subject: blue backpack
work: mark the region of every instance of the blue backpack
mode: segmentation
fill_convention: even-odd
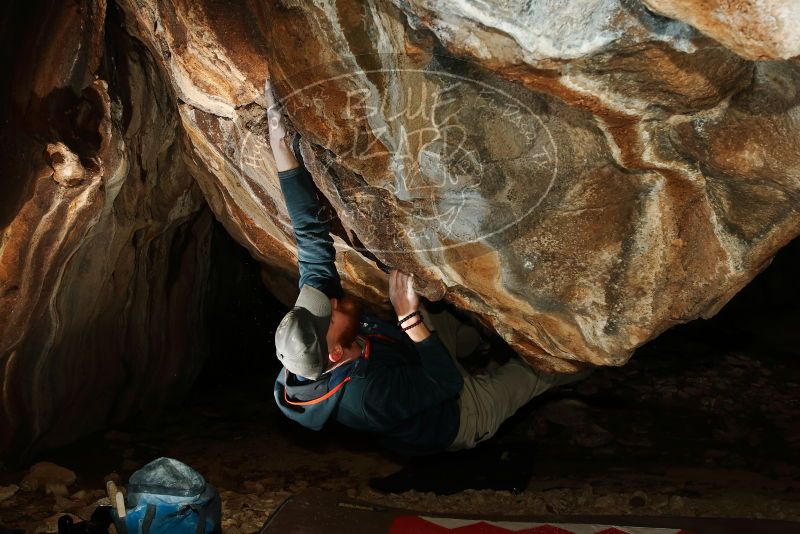
[[[221,533],[221,503],[219,495],[215,488],[206,482],[200,474],[182,462],[169,458],[162,457],[149,463],[131,475],[127,488],[127,495],[125,499],[126,515],[122,520],[115,509],[112,514],[115,525],[120,534],[216,534]]]

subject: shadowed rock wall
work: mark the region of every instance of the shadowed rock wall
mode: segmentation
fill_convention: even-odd
[[[0,254],[0,449],[21,454],[64,443],[82,434],[144,410],[153,409],[182,394],[200,368],[203,358],[201,310],[207,272],[211,218],[181,154],[177,113],[173,99],[143,47],[106,22],[106,2],[41,2],[38,7],[16,1],[4,4],[2,36],[7,85],[3,88],[2,159],[2,238]]]

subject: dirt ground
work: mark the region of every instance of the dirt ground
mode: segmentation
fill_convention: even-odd
[[[220,490],[223,500],[225,533],[256,532],[285,496],[312,486],[375,502],[427,511],[475,512],[486,509],[524,515],[548,513],[760,517],[800,520],[800,388],[800,360],[773,347],[764,353],[730,351],[697,339],[690,327],[666,335],[646,347],[624,368],[602,369],[578,386],[552,391],[532,403],[512,420],[497,438],[499,443],[531,448],[532,474],[524,492],[469,490],[446,496],[414,491],[387,495],[370,488],[370,478],[385,476],[414,461],[385,454],[371,438],[334,427],[320,434],[306,431],[283,419],[272,402],[269,377],[220,383],[197,391],[186,406],[165,414],[147,426],[133,425],[99,435],[42,457],[77,472],[71,499],[21,491],[0,502],[0,525],[44,533],[61,512],[86,516],[102,495],[103,479],[110,476],[125,481],[131,472],[153,458],[164,455],[177,458],[195,467]],[[8,471],[1,474],[0,485],[18,484],[25,472]]]

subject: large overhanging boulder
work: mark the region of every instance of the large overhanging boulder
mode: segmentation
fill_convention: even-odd
[[[634,1],[491,3],[477,1],[267,2],[263,12],[247,3],[120,1],[128,30],[147,44],[175,90],[193,170],[216,216],[255,256],[282,272],[274,285],[284,287],[294,268],[291,234],[266,140],[261,84],[269,69],[292,124],[304,137],[303,154],[334,215],[341,271],[349,291],[374,303],[386,298],[382,265],[413,271],[427,297],[445,299],[480,316],[534,364],[549,370],[571,370],[583,362],[604,365],[624,364],[635,348],[674,324],[712,315],[770,261],[774,252],[798,234],[797,197],[800,180],[798,66],[794,61],[753,63],[679,21],[666,19]]]
[[[267,140],[263,82],[269,71],[293,128],[303,135],[302,151],[331,215],[345,290],[368,302],[385,307],[387,267],[414,272],[420,290],[431,299],[443,298],[483,320],[539,369],[569,371],[587,364],[620,365],[641,345],[672,325],[712,315],[769,263],[776,251],[800,233],[800,89],[800,69],[791,2],[725,2],[621,0],[507,2],[422,0],[308,1],[117,0],[109,4],[88,0],[76,3],[46,2],[39,11],[11,1],[3,23],[4,53],[15,65],[4,135],[16,148],[3,164],[15,178],[4,184],[0,357],[2,446],[52,445],[108,421],[160,403],[189,382],[200,361],[200,310],[209,227],[202,199],[230,234],[263,263],[268,288],[289,304],[296,293],[296,250]],[[735,17],[738,4],[747,4],[751,18]]]

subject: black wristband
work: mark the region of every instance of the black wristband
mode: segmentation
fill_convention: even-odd
[[[423,323],[423,320],[421,319],[416,322],[408,326],[402,328],[402,329],[404,332],[411,329]]]
[[[420,315],[420,311],[418,310],[400,319],[397,323],[398,326],[402,326],[403,323],[409,319],[417,315]]]

